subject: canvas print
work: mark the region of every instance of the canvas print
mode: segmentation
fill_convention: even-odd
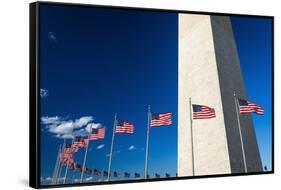
[[[187,177],[265,173],[273,171],[272,155],[273,109],[272,78],[273,68],[272,29],[273,19],[269,17],[212,14],[103,7],[41,3],[39,7],[38,23],[39,45],[38,49],[40,89],[39,106],[40,186],[46,186],[105,183],[125,181],[146,181],[158,179],[175,179]]]

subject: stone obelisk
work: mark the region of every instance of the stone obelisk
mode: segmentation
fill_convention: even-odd
[[[262,171],[262,166],[254,129],[252,120],[250,115],[239,115],[241,132],[239,134],[239,129],[234,96],[234,91],[237,97],[247,100],[246,91],[244,84],[230,18],[227,16],[217,16],[190,14],[179,14],[178,29],[179,56],[178,65],[178,128],[178,176],[192,176],[254,172]],[[191,136],[190,111],[189,98],[191,98],[191,103],[205,105],[214,108],[216,112],[216,117],[211,119],[192,120],[192,139]]]

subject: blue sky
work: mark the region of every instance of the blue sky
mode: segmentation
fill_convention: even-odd
[[[271,41],[272,35],[272,19],[260,18],[232,17],[231,20],[232,21],[233,31],[239,56],[242,71],[247,94],[249,100],[262,106],[265,110],[265,114],[261,116],[252,113],[252,115],[258,143],[262,160],[264,166],[267,166],[268,170],[271,170],[272,165],[271,164],[272,154],[271,150],[272,136],[272,82],[271,84],[272,76],[272,45]]]
[[[45,124],[41,128],[41,176],[45,178],[52,175],[54,165],[59,145],[63,142],[63,137],[70,137],[69,130],[73,128],[83,134],[87,132],[85,126],[106,127],[106,139],[98,141],[91,141],[89,148],[89,152],[86,165],[90,168],[107,169],[114,115],[117,111],[119,119],[131,121],[135,124],[135,135],[116,135],[112,167],[112,171],[139,173],[144,176],[145,151],[147,116],[147,105],[151,105],[152,112],[173,112],[173,123],[172,127],[151,128],[150,135],[149,173],[153,174],[157,172],[163,176],[166,172],[175,177],[177,166],[177,111],[178,31],[178,17],[176,13],[147,12],[97,8],[52,6],[53,5],[41,5],[40,12],[40,58],[41,116]],[[266,111],[266,115],[262,117],[253,116],[255,126],[263,160],[269,168],[270,164],[271,120],[271,88],[270,84],[271,74],[270,60],[271,62],[270,26],[268,20],[259,20],[233,17],[232,21],[246,87],[249,99],[262,105]],[[75,157],[77,162],[82,164],[84,153],[82,149]],[[73,178],[80,178],[79,174],[74,174]],[[252,62],[256,65],[253,72]],[[73,174],[71,172],[67,176],[71,178]],[[254,29],[259,31],[252,34]]]

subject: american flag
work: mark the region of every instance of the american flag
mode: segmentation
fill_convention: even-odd
[[[133,134],[134,132],[134,124],[130,123],[132,122],[124,121],[117,121],[115,133],[122,134]]]
[[[140,178],[141,177],[139,173],[134,173],[134,177],[136,178]]]
[[[193,110],[193,119],[208,119],[216,117],[215,111],[216,110],[207,106],[201,105],[192,104]]]
[[[114,171],[113,175],[114,177],[118,177],[119,175],[120,174],[116,171]]]
[[[168,113],[160,113],[162,114],[153,113],[151,114],[151,118],[150,125],[151,127],[166,126],[172,125],[172,113],[170,112],[166,112]]]
[[[72,154],[72,151],[71,144],[66,144],[64,150],[64,154]]]
[[[77,149],[86,147],[87,143],[84,138],[80,137],[76,137],[72,145],[72,147],[74,150],[78,150]]]
[[[93,172],[94,175],[99,176],[100,176],[100,171],[98,169],[94,169]]]
[[[74,158],[72,154],[62,154],[61,159],[60,160],[63,165],[67,166],[68,165],[69,166],[75,163]]]
[[[89,140],[93,140],[104,139],[105,135],[105,128],[100,128],[96,129],[92,129],[92,131],[90,135],[89,136]]]
[[[124,173],[124,177],[130,178],[128,177],[130,177],[130,173],[126,172]]]
[[[82,168],[81,165],[77,164],[76,164],[74,168],[74,171],[77,172],[82,172]]]
[[[103,176],[108,176],[110,174],[108,172],[104,170],[103,172]]]
[[[261,115],[265,114],[264,113],[264,109],[260,106],[256,104],[246,100],[239,99],[239,106],[240,114],[244,114],[255,113]]]

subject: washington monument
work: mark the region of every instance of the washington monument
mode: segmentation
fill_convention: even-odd
[[[262,166],[253,123],[250,115],[237,115],[234,93],[241,99],[247,99],[246,91],[241,70],[230,18],[227,16],[217,16],[186,14],[179,14],[178,37],[179,42],[178,79],[178,160],[178,176],[192,176],[258,172],[262,171]],[[189,98],[193,104],[200,104],[209,106],[215,109],[216,113],[216,117],[211,119],[192,120],[192,136],[191,133],[191,113]],[[238,123],[240,120],[240,128]]]

